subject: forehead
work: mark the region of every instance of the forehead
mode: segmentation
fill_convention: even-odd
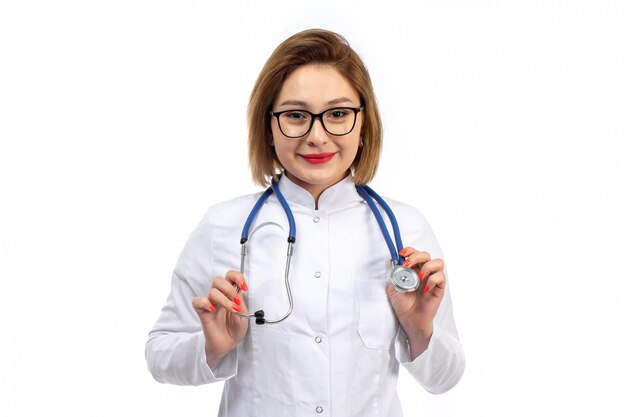
[[[274,101],[274,105],[280,106],[283,101],[301,101],[310,107],[321,106],[333,100],[344,97],[350,99],[354,105],[359,105],[359,95],[350,82],[337,70],[333,66],[317,64],[313,65],[310,64],[299,67],[286,77]]]

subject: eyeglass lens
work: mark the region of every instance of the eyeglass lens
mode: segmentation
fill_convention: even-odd
[[[321,118],[323,126],[327,132],[333,135],[345,135],[351,132],[355,124],[356,116],[356,112],[349,108],[335,108],[327,110],[323,113]],[[312,126],[314,119],[310,113],[301,110],[285,111],[279,115],[278,120],[281,131],[285,136],[292,137],[300,137],[306,135]]]

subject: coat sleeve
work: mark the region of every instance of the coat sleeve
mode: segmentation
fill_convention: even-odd
[[[207,295],[211,285],[211,275],[213,260],[213,247],[212,230],[209,210],[189,238],[179,258],[171,278],[171,291],[154,327],[150,332],[145,348],[145,353],[148,369],[156,380],[162,383],[181,385],[200,385],[228,379],[237,374],[237,348],[231,352],[211,369],[206,363],[205,340],[199,319],[191,303],[192,297]]]
[[[446,285],[444,297],[435,316],[433,326],[433,333],[427,349],[413,361],[410,360],[407,338],[401,327],[395,341],[395,354],[399,361],[424,389],[431,393],[436,394],[444,393],[452,388],[458,383],[464,372],[465,366],[465,355],[459,339],[454,319],[450,291],[450,280],[444,261],[444,270],[446,277]],[[412,246],[418,250],[428,252],[432,259],[439,258],[444,259],[442,252],[430,226],[421,213],[414,209],[412,223],[417,225],[416,229],[409,231],[408,235],[411,239],[408,246]]]

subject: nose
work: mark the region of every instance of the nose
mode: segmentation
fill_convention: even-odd
[[[328,140],[327,132],[325,130],[323,126],[320,118],[319,117],[314,120],[309,133],[306,138],[307,144],[312,145],[318,145],[326,143]]]

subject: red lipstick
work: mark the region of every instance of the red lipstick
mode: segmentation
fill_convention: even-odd
[[[306,161],[312,164],[320,164],[325,163],[329,161],[334,157],[335,153],[333,152],[331,153],[310,154],[302,155],[298,155],[300,156]]]

